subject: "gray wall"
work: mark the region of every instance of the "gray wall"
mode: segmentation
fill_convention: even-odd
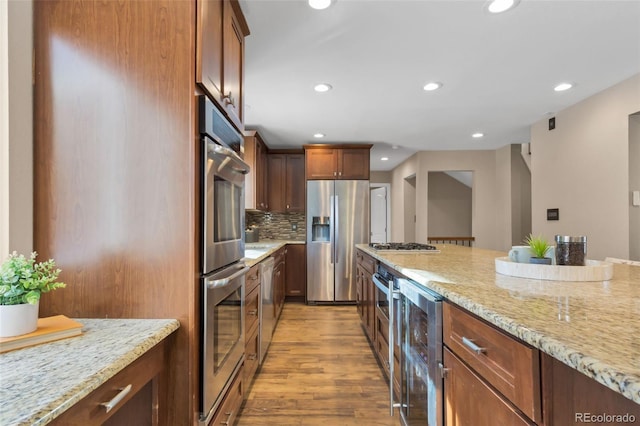
[[[429,236],[436,237],[466,237],[471,236],[472,229],[472,225],[471,221],[472,217],[472,189],[443,172],[430,172],[428,175],[428,224]]]

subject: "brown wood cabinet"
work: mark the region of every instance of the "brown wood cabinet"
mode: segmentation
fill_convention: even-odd
[[[70,317],[149,318],[178,318],[181,323],[169,352],[168,403],[161,407],[160,423],[175,426],[191,426],[197,423],[199,404],[200,360],[200,269],[199,176],[201,151],[199,147],[197,95],[216,92],[196,83],[196,70],[204,61],[201,55],[214,54],[211,78],[221,91],[235,76],[227,78],[221,65],[214,65],[226,56],[218,39],[199,33],[211,18],[212,32],[220,31],[225,10],[234,12],[236,27],[244,22],[236,0],[206,2],[210,10],[199,9],[201,1],[139,0],[105,1],[34,1],[34,249],[44,258],[54,258],[63,272],[59,278],[70,285],[40,300],[40,316],[63,314]],[[196,51],[200,51],[200,64],[196,64]],[[231,94],[241,102],[241,92]],[[238,46],[228,48],[237,54]],[[222,69],[222,78],[215,74]]]
[[[268,149],[258,132],[254,130],[244,131],[245,147],[245,151],[244,158],[251,168],[251,169],[245,180],[245,208],[254,210],[267,211],[269,208],[268,193],[268,170],[267,155]]]
[[[286,265],[285,264],[286,273],[286,289],[285,294],[287,298],[304,301],[306,294],[306,244],[287,244]]]
[[[268,157],[268,181],[272,188],[269,192],[268,202],[270,211],[283,213],[294,212],[305,212],[305,177],[304,173],[305,163],[305,158],[304,153],[300,152],[296,153],[288,153],[280,151],[271,151]]]
[[[497,392],[447,348],[444,348],[444,364],[448,370],[446,374],[444,390],[445,406],[445,426],[459,426],[476,425],[480,426],[499,425],[536,425],[525,417]]]
[[[640,405],[603,385],[593,379],[553,358],[546,354],[542,354],[542,380],[544,415],[544,424],[552,426],[559,425],[563,426],[590,424],[635,424],[640,418]],[[627,417],[613,418],[608,421],[600,422],[591,419],[600,414],[618,415]],[[635,422],[628,421],[631,415],[635,418]]]
[[[196,5],[196,81],[225,112],[228,117],[239,130],[243,131],[243,96],[244,38],[249,35],[249,30],[237,0],[197,0]]]
[[[473,393],[464,395],[466,391],[477,390],[482,395],[493,398],[494,392],[479,391],[479,385],[463,383],[472,377],[468,373],[454,372],[445,379],[445,387],[446,403],[452,408],[451,417],[459,419],[466,418],[470,420],[475,416],[481,419],[482,413],[473,413],[476,408],[482,411],[491,404],[515,407],[535,422],[542,421],[540,378],[540,359],[538,350],[510,336],[493,326],[446,301],[443,305],[443,342],[456,357],[464,362],[472,370],[473,374],[487,389],[495,388],[504,402],[479,401],[476,405],[464,402],[465,398],[470,398]],[[451,365],[445,362],[445,366],[450,372],[459,367],[457,363]],[[456,412],[457,406],[461,409],[460,413]],[[468,424],[463,422],[450,424]],[[500,424],[518,424],[506,422]]]
[[[128,424],[143,425],[153,425],[166,424],[165,414],[168,394],[166,373],[168,365],[168,343],[173,337],[169,337],[155,346],[135,361],[51,422],[50,425],[71,426],[83,426],[91,424],[118,425]],[[109,412],[100,404],[112,401],[120,394],[125,395]]]
[[[370,175],[370,150],[373,145],[341,145],[315,144],[313,145],[303,145],[305,152],[305,167],[307,180],[322,179],[338,179],[361,180],[368,180]]]
[[[210,421],[208,426],[228,426],[234,424],[241,409],[244,395],[244,375],[243,368],[242,366],[235,378],[221,403],[220,407],[211,421]]]
[[[366,333],[371,342],[375,345],[375,284],[373,283],[372,276],[375,271],[377,263],[375,259],[360,250],[356,250],[356,287],[356,301],[363,325]]]

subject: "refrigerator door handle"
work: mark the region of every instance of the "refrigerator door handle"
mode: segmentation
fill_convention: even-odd
[[[340,244],[339,237],[339,196],[334,196],[335,200],[335,204],[333,212],[335,225],[334,232],[335,233],[334,238],[335,263],[338,263],[340,258],[339,252],[339,248]]]
[[[335,196],[330,196],[330,252],[331,250],[330,259],[330,263],[333,264],[335,263],[335,222],[334,224],[335,218]]]

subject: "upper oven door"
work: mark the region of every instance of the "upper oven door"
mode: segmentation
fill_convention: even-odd
[[[203,191],[203,273],[205,274],[240,260],[244,255],[244,242],[243,238],[244,224],[244,188],[245,176],[249,171],[249,166],[232,150],[217,143],[204,134],[202,139],[204,164],[203,171],[204,178]]]

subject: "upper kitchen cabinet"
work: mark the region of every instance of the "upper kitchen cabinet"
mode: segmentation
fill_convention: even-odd
[[[368,180],[370,175],[370,150],[373,145],[334,145],[319,144],[315,145],[304,145],[306,160],[306,180],[327,179],[352,180]]]
[[[249,29],[237,0],[197,0],[196,61],[196,81],[224,111],[232,123],[239,129],[243,130],[243,113],[244,39],[249,33]]]
[[[268,180],[273,187],[269,193],[268,200],[269,210],[273,212],[289,213],[292,212],[305,212],[305,181],[304,177],[305,159],[304,153],[300,152],[293,153],[284,151],[272,151],[268,156]]]
[[[245,149],[244,160],[250,165],[251,169],[245,181],[245,208],[248,209],[266,211],[269,209],[269,201],[267,198],[267,184],[268,180],[267,173],[267,156],[268,148],[256,130],[245,131]]]

